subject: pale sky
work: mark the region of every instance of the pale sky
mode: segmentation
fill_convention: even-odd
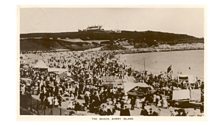
[[[83,29],[89,26],[96,25],[102,25],[104,29],[109,30],[126,30],[147,31],[145,30],[168,32],[175,33],[186,34],[198,37],[204,37],[204,8],[20,8],[20,32],[23,33],[49,32],[67,32],[76,31],[79,29]]]

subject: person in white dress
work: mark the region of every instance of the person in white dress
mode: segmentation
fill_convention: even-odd
[[[161,99],[159,95],[156,96],[157,102],[157,107],[161,107],[162,106]]]
[[[162,102],[163,101],[159,99],[157,105],[157,107],[161,107],[162,105],[161,101]]]
[[[49,106],[47,107],[52,108],[53,106],[53,100],[54,98],[51,94],[47,99]]]
[[[54,106],[57,107],[58,107],[59,103],[59,101],[57,97],[55,97],[54,102]]]
[[[140,106],[140,99],[138,97],[136,100],[136,106],[139,110]]]
[[[74,109],[73,101],[69,100],[69,102],[67,108],[68,109]]]
[[[156,103],[156,98],[157,98],[156,94],[153,94],[153,103]]]
[[[163,108],[167,108],[168,107],[168,103],[166,97],[164,97],[162,98]]]

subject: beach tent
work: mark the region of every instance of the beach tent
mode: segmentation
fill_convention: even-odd
[[[178,75],[178,82],[180,83],[184,81],[186,82],[186,81],[191,84],[195,83],[197,80],[195,76],[191,75]]]
[[[190,100],[193,101],[201,101],[201,90],[199,89],[192,89],[194,90],[190,90]]]
[[[124,86],[124,90],[125,94],[131,95],[134,96],[143,96],[148,94],[149,93],[153,93],[153,91],[154,91],[152,86],[150,86],[145,83],[139,83],[129,82],[125,82],[123,86]]]
[[[44,62],[43,60],[38,60],[33,66],[33,68],[44,69],[48,69],[48,67]]]
[[[145,83],[139,83],[129,82],[125,82],[123,85],[123,86],[125,93],[126,93],[132,89],[136,87],[140,87],[149,88],[151,87]]]
[[[180,83],[184,81],[186,81],[184,82],[188,81],[188,75],[184,75],[180,74],[179,76],[178,74],[178,82]]]
[[[148,87],[140,87],[138,86],[134,88],[127,92],[128,95],[135,96],[139,96],[140,97],[145,96],[149,94],[152,94],[156,92],[155,90],[152,90]]]
[[[173,100],[186,100],[190,99],[190,91],[187,89],[182,89],[178,90],[173,90],[172,99]]]
[[[175,90],[173,91],[173,95],[172,99],[175,100],[186,100],[197,101],[201,101],[201,90],[199,89],[195,89],[191,90],[187,89],[183,89],[179,90]]]
[[[67,69],[57,68],[48,68],[48,72],[52,72],[58,74],[60,74],[67,71]]]

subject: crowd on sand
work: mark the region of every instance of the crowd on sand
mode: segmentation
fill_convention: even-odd
[[[93,113],[101,115],[114,115],[115,111],[119,111],[121,116],[131,116],[130,111],[137,109],[141,109],[139,115],[150,116],[158,116],[159,112],[152,109],[153,108],[146,109],[146,105],[155,105],[159,108],[170,108],[174,105],[168,100],[172,98],[172,91],[177,88],[184,89],[191,88],[204,90],[204,86],[203,81],[198,80],[193,86],[186,83],[178,84],[177,80],[172,78],[169,74],[165,72],[158,75],[151,74],[146,71],[137,71],[118,60],[115,56],[118,53],[115,51],[103,51],[99,52],[69,52],[47,53],[36,53],[39,60],[42,60],[50,68],[66,69],[66,72],[60,73],[50,72],[43,68],[34,68],[31,63],[27,63],[28,60],[37,60],[29,57],[29,54],[21,54],[20,75],[21,80],[20,83],[20,95],[24,95],[32,97],[32,95],[38,96],[40,101],[40,105],[44,108],[62,107],[62,102],[68,101],[67,110],[73,110],[68,114],[72,115],[79,111],[88,111],[89,113]],[[134,82],[142,82],[152,87],[153,91],[143,96],[133,95],[129,95],[125,93],[122,87],[116,87],[103,84],[105,77],[112,77],[120,79],[129,78],[133,78]],[[174,116],[186,116],[187,114],[184,109],[173,109],[172,114]],[[22,78],[27,78],[31,80],[30,82],[22,81]],[[82,103],[79,101],[81,100],[85,101]]]

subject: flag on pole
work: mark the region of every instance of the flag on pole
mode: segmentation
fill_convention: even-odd
[[[171,72],[172,68],[172,65],[170,65],[167,69],[167,73]]]

